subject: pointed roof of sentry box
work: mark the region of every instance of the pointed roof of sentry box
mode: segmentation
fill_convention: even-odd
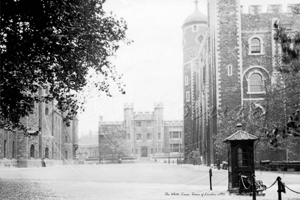
[[[240,130],[237,131],[225,139],[223,142],[237,141],[246,140],[257,140],[258,138],[258,137],[251,134],[247,132]],[[238,124],[239,128],[241,125],[242,124]]]

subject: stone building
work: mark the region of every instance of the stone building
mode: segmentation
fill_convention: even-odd
[[[88,157],[99,158],[99,135],[100,133],[100,156],[102,159],[106,156],[106,160],[116,156],[126,156],[138,158],[142,157],[147,158],[179,158],[183,156],[183,147],[182,143],[183,139],[183,121],[172,121],[164,120],[163,111],[163,103],[154,103],[154,112],[134,112],[134,108],[132,103],[126,103],[124,106],[124,121],[112,122],[104,121],[100,115],[97,135],[95,134],[91,134],[87,136],[82,136],[79,140],[79,157],[87,158]],[[118,141],[112,141],[115,139],[114,135],[118,136],[120,140]],[[109,144],[101,142],[101,141],[110,140]],[[120,137],[122,134],[124,137]],[[110,145],[105,147],[104,145]],[[115,146],[115,148],[110,148]]]
[[[41,158],[47,158],[47,166],[63,164],[63,162],[70,163],[75,160],[76,151],[78,147],[78,119],[76,118],[70,122],[70,126],[66,126],[63,120],[63,114],[55,107],[56,101],[47,103],[35,103],[34,108],[34,112],[28,116],[21,119],[21,121],[27,128],[29,132],[33,132],[40,131],[37,136],[26,137],[21,131],[11,132],[2,128],[0,130],[0,166],[29,167],[41,167]],[[46,90],[40,88],[39,95],[43,95]]]
[[[182,142],[183,138],[182,125],[183,127],[182,121],[168,121],[164,120],[163,109],[164,108],[163,103],[154,103],[154,112],[133,112],[133,104],[124,104],[124,124],[126,132],[127,137],[128,147],[130,151],[130,156],[139,157],[157,157],[170,156],[179,157],[183,149]]]
[[[222,110],[231,110],[240,106],[252,103],[263,105],[266,86],[271,84],[276,78],[279,72],[275,68],[280,62],[280,47],[275,41],[273,37],[274,33],[274,23],[276,22],[286,27],[290,30],[300,30],[299,24],[300,20],[299,17],[291,13],[291,4],[286,8],[281,5],[267,5],[267,10],[264,12],[261,5],[250,5],[247,12],[243,12],[243,8],[238,0],[209,0],[207,4],[208,12],[207,17],[199,12],[196,1],[195,11],[191,15],[187,17],[182,26],[183,32],[183,76],[184,98],[184,131],[185,157],[187,158],[191,151],[199,148],[200,154],[203,158],[204,164],[210,165],[215,163],[216,158],[213,147],[214,137],[218,131],[217,115],[217,111]],[[276,158],[279,159],[284,159],[284,151]]]

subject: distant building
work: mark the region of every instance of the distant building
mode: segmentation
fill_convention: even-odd
[[[46,103],[35,103],[34,109],[34,113],[21,119],[21,122],[26,125],[29,132],[34,132],[39,131],[38,136],[25,137],[22,131],[10,132],[0,127],[0,166],[31,167],[41,167],[41,162],[42,158],[47,158],[47,165],[56,165],[63,164],[63,162],[72,163],[76,158],[76,151],[78,147],[78,119],[76,118],[70,122],[70,126],[66,126],[63,120],[63,114],[55,107],[56,101]],[[42,95],[47,90],[40,89],[38,94]]]
[[[300,16],[291,14],[291,4],[284,10],[282,5],[268,5],[267,12],[262,12],[262,5],[250,5],[248,13],[243,13],[241,6],[238,0],[209,0],[207,4],[208,13],[207,17],[199,12],[196,1],[196,6],[194,12],[186,18],[182,26],[183,32],[183,77],[184,99],[184,134],[185,158],[187,159],[194,150],[198,149],[200,154],[203,158],[204,164],[210,165],[215,163],[216,159],[214,148],[214,137],[218,131],[218,111],[225,110],[231,110],[235,108],[254,103],[263,106],[263,101],[266,93],[265,88],[269,85],[277,78],[279,73],[276,68],[280,63],[280,57],[281,47],[275,41],[273,37],[275,30],[275,22],[281,24],[289,30],[300,30]],[[256,156],[256,159],[266,159],[279,160],[286,159],[284,151],[264,152]],[[287,9],[287,13],[282,11]]]
[[[131,156],[142,157],[169,156],[168,155],[180,156],[183,151],[182,141],[183,135],[183,125],[182,121],[164,121],[163,108],[164,108],[163,103],[154,103],[154,112],[133,112],[133,104],[124,104],[124,124],[126,132],[129,150]]]
[[[182,121],[165,121],[163,117],[163,103],[155,103],[153,112],[133,112],[133,104],[124,104],[124,121],[115,122],[103,121],[102,117],[99,118],[99,126],[97,136],[96,134],[83,136],[79,139],[79,148],[78,152],[80,157],[87,158],[98,158],[99,154],[99,132],[100,134],[100,142],[108,140],[113,140],[112,135],[118,135],[119,139],[126,142],[120,147],[115,141],[111,141],[110,147],[105,148],[100,145],[100,153],[101,159],[107,158],[114,156],[146,157],[177,157],[183,156],[183,148],[182,144],[183,136],[183,125]],[[115,151],[109,150],[111,146],[116,146]],[[123,134],[123,138],[119,137]]]

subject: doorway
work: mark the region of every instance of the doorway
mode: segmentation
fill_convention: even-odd
[[[141,148],[141,157],[147,157],[147,149],[149,149],[145,146],[144,146],[142,147]]]

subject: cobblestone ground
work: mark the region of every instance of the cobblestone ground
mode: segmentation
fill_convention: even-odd
[[[129,165],[121,167],[114,165],[108,166],[83,166],[77,167],[72,166],[72,170],[67,166],[55,168],[19,169],[0,169],[0,200],[27,200],[52,199],[56,200],[60,199],[77,200],[85,199],[90,200],[97,200],[101,199],[106,200],[127,200],[131,199],[140,200],[178,200],[197,200],[202,199],[217,200],[222,199],[227,200],[236,199],[249,200],[253,197],[247,196],[228,195],[227,186],[226,171],[213,170],[213,189],[211,192],[207,183],[207,167],[199,168],[191,166],[181,166]],[[296,191],[300,191],[300,174],[285,174],[276,172],[256,172],[257,178],[263,180],[268,187],[274,182],[277,176],[281,176],[283,181],[292,189]],[[266,191],[264,196],[258,196],[257,200],[273,200],[278,199],[277,188],[276,184]],[[282,194],[282,200],[300,200],[300,195],[292,192],[286,188],[286,194]],[[179,179],[174,177],[174,173],[178,175]],[[162,175],[161,171],[167,172]],[[118,181],[115,177],[120,177]],[[102,173],[98,174],[99,169]],[[112,180],[106,179],[107,178],[112,178]],[[109,176],[105,175],[109,172]]]

